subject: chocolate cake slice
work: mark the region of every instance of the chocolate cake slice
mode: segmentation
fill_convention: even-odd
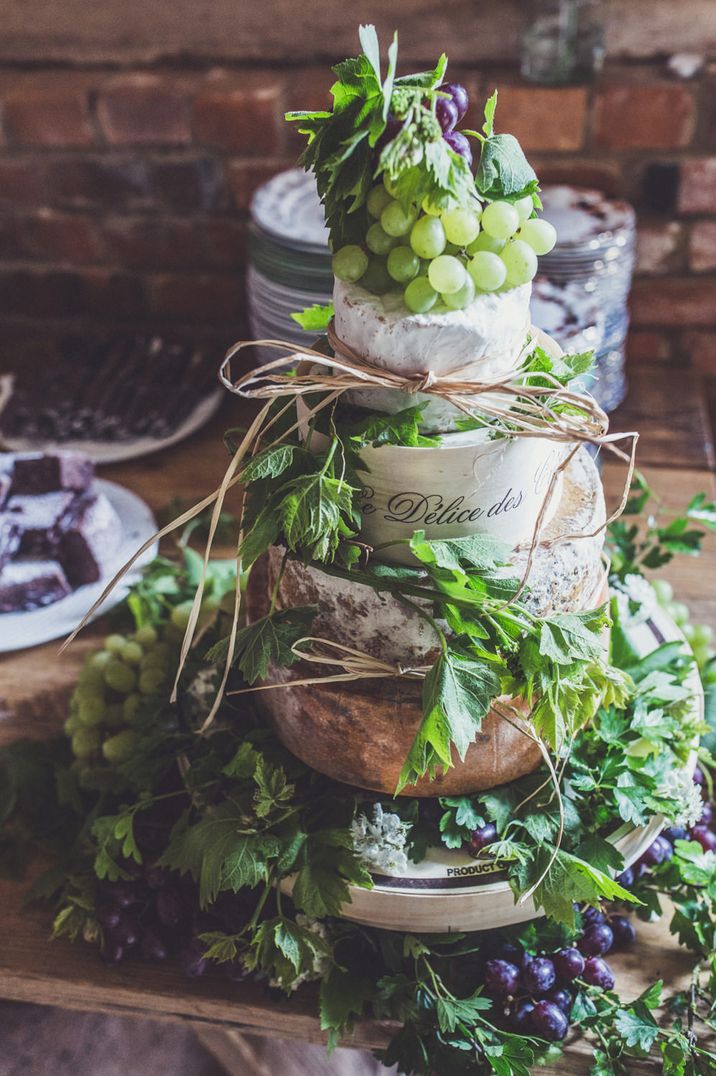
[[[66,452],[48,454],[38,453],[23,453],[15,456],[13,471],[12,494],[36,495],[58,490],[69,490],[82,493],[87,490],[94,476],[94,465],[88,457],[80,453]]]
[[[105,567],[119,548],[122,533],[120,520],[107,497],[101,494],[84,494],[74,498],[59,522],[60,534],[57,555],[72,586],[76,587],[97,581],[102,576]]]
[[[0,570],[18,551],[20,546],[21,536],[21,531],[13,521],[0,513]]]
[[[8,613],[33,610],[53,603],[67,596],[72,591],[60,564],[54,561],[37,559],[20,559],[7,563],[0,571],[0,613]]]
[[[22,555],[39,556],[54,556],[54,550],[61,535],[61,519],[74,500],[73,492],[60,490],[35,496],[29,495],[11,496],[7,503],[4,515],[17,529],[20,535],[19,551]]]

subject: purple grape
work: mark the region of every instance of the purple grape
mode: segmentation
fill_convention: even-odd
[[[469,105],[469,99],[467,91],[461,84],[449,83],[444,83],[438,88],[443,92],[450,94],[457,110],[458,121],[462,119],[466,113]]]
[[[677,826],[672,826],[663,831],[662,836],[673,844],[675,841],[688,839],[688,834],[685,827]]]
[[[553,986],[556,980],[555,968],[552,960],[546,957],[537,957],[525,963],[522,972],[522,982],[526,990],[533,996],[543,995]]]
[[[593,985],[605,990],[609,990],[613,989],[615,980],[612,972],[608,964],[599,956],[591,956],[586,960],[583,978],[588,984]]]
[[[616,881],[623,887],[627,889],[631,888],[635,882],[633,867],[628,867],[617,877]]]
[[[636,930],[630,919],[622,915],[615,915],[610,918],[610,924],[613,935],[615,948],[627,948],[631,946],[636,938]]]
[[[657,839],[663,852],[663,862],[666,862],[673,858],[674,850],[670,841],[661,834]]]
[[[582,908],[581,913],[582,920],[584,925],[587,926],[606,922],[606,916],[602,908],[589,905]]]
[[[520,978],[520,972],[518,967],[504,960],[490,960],[486,962],[484,979],[486,992],[492,997],[501,999],[514,995],[518,987]]]
[[[651,845],[646,850],[641,857],[641,862],[647,866],[652,868],[658,866],[664,861],[666,854],[665,848],[667,842],[662,841],[657,837]]]
[[[552,1001],[555,1004],[564,1012],[567,1017],[570,1015],[573,1003],[573,999],[571,993],[563,987],[555,986],[546,994],[546,1000]]]
[[[144,870],[144,880],[151,889],[160,889],[171,879],[171,873],[167,868],[158,866],[153,864],[148,864]]]
[[[385,129],[377,141],[375,149],[379,155],[382,149],[394,139],[401,129],[404,121],[397,119],[394,115],[389,115],[387,120]]]
[[[458,121],[458,110],[453,100],[446,98],[437,98],[435,105],[435,115],[443,132],[447,132],[453,130]]]
[[[644,861],[640,859],[632,867],[635,880],[639,880],[650,872],[650,869]]]
[[[492,823],[488,823],[482,827],[473,831],[470,837],[469,848],[470,853],[477,855],[481,851],[497,839],[497,831],[496,826]]]
[[[142,933],[140,948],[141,955],[144,960],[151,961],[163,961],[169,956],[167,948],[159,934],[153,928],[146,928]]]
[[[113,882],[105,883],[102,888],[103,893],[109,900],[117,905],[121,908],[128,908],[137,902],[138,896],[133,883],[124,881]]]
[[[595,923],[586,930],[579,942],[579,948],[586,956],[595,956],[602,955],[610,951],[614,942],[613,931],[607,923]]]
[[[518,942],[503,940],[500,944],[494,954],[495,958],[506,961],[520,968],[525,960],[525,952],[523,946]]]
[[[450,147],[453,151],[459,155],[471,166],[473,161],[472,149],[466,136],[455,130],[446,132],[443,136],[444,140]]]
[[[582,975],[585,965],[585,960],[583,955],[577,948],[569,947],[559,951],[552,956],[552,961],[559,977],[566,982],[570,982]]]
[[[209,966],[209,962],[204,955],[206,945],[196,937],[179,953],[179,962],[184,974],[190,977],[198,977],[204,974]]]
[[[134,947],[139,942],[139,931],[137,925],[130,917],[123,915],[118,923],[109,931],[107,936],[110,941],[119,945],[126,949]]]
[[[530,1023],[536,1035],[549,1042],[555,1042],[563,1040],[566,1036],[569,1028],[569,1023],[567,1017],[560,1007],[550,1000],[542,1000],[537,1003],[531,1015]]]
[[[704,805],[702,813],[698,823],[711,827],[716,819],[716,811],[713,803],[707,802]]]
[[[111,939],[105,939],[99,951],[100,957],[105,963],[112,964],[117,964],[122,961],[124,954],[124,949],[121,944]]]
[[[157,916],[162,924],[169,927],[173,927],[180,923],[184,915],[184,910],[181,896],[175,889],[167,888],[161,888],[157,894],[155,904]]]
[[[515,1030],[523,1034],[528,1034],[531,1027],[531,1016],[535,1007],[534,1003],[528,999],[523,999],[515,1003],[515,1004],[510,1016],[510,1020],[512,1025]]]
[[[705,777],[703,771],[700,766],[697,765],[694,770],[692,777],[693,783],[699,786],[704,786],[705,782]]]
[[[113,929],[120,921],[122,917],[122,910],[117,904],[102,904],[97,906],[95,916],[102,927],[108,930]]]
[[[704,851],[716,852],[716,834],[703,825],[698,824],[691,829],[690,834],[691,839],[698,842],[702,847]]]

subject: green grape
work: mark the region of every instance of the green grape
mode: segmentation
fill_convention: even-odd
[[[367,197],[366,204],[368,212],[373,218],[378,219],[386,206],[391,200],[393,196],[388,192],[383,184],[378,184],[372,188]]]
[[[76,715],[70,715],[65,721],[63,726],[65,735],[70,736],[81,728],[81,723]]]
[[[110,654],[119,654],[121,651],[127,640],[122,634],[114,633],[107,636],[104,642],[104,649]]]
[[[131,756],[135,749],[138,742],[138,736],[132,729],[126,729],[104,740],[102,744],[102,753],[105,759],[109,762],[115,764],[125,761]]]
[[[456,208],[443,213],[441,219],[445,232],[448,241],[462,247],[466,247],[475,240],[480,230],[480,223],[477,214],[468,209],[462,208]]]
[[[527,283],[533,279],[537,272],[538,265],[536,254],[529,245],[520,240],[516,239],[507,244],[499,257],[503,260],[507,270],[507,278],[505,282],[505,287],[515,287]]]
[[[170,621],[173,626],[183,631],[187,628],[193,606],[193,600],[189,599],[180,603],[173,608],[170,617]]]
[[[420,258],[407,246],[398,246],[389,253],[387,260],[387,270],[392,279],[400,283],[405,283],[413,279],[418,274],[420,267]]]
[[[376,221],[370,226],[366,235],[366,244],[371,252],[378,255],[387,255],[391,249],[393,249],[398,241],[395,237],[389,236],[384,230],[380,222]]]
[[[113,703],[106,708],[104,722],[102,723],[111,728],[119,727],[125,724],[124,709],[122,703]]]
[[[708,624],[696,624],[692,626],[692,641],[694,645],[706,649],[710,648],[714,635],[713,630]]]
[[[475,286],[471,277],[468,272],[465,277],[465,282],[462,288],[458,292],[443,295],[443,300],[448,307],[455,310],[463,309],[469,305],[475,299]]]
[[[130,641],[126,643],[121,652],[121,657],[123,661],[130,665],[138,665],[142,660],[144,653],[142,646],[137,641]]]
[[[106,707],[105,699],[101,696],[97,695],[93,697],[85,698],[80,702],[77,716],[82,725],[89,727],[102,724]]]
[[[136,684],[137,678],[134,671],[130,666],[119,660],[110,663],[105,670],[105,682],[111,688],[121,694],[128,694],[133,691]]]
[[[688,607],[685,603],[676,601],[671,604],[670,613],[676,625],[682,627],[689,622],[689,611]]]
[[[383,172],[383,182],[384,188],[392,200],[395,199],[397,195],[397,186],[390,178],[387,172]]]
[[[410,233],[410,245],[417,256],[422,259],[431,259],[438,256],[444,251],[446,243],[445,231],[440,220],[434,216],[423,216],[416,221]]]
[[[472,255],[480,251],[486,251],[492,253],[499,254],[504,248],[506,240],[496,238],[490,235],[486,231],[481,231],[477,238],[467,247],[467,253]]]
[[[139,676],[138,683],[139,691],[144,695],[151,695],[158,691],[164,683],[166,679],[166,673],[162,670],[153,668],[143,670]]]
[[[142,697],[140,693],[134,692],[126,697],[122,703],[123,717],[124,721],[128,724],[132,724],[135,720],[138,714],[142,701]],[[141,683],[141,675],[140,680]]]
[[[450,242],[446,242],[444,253],[451,255],[456,255],[460,253],[462,248],[456,244]]]
[[[144,625],[135,632],[134,639],[141,645],[145,647],[152,647],[156,642],[158,637],[156,629],[150,625]]]
[[[77,683],[79,687],[85,687],[96,690],[104,688],[104,683],[103,668],[92,663],[88,662],[80,672]],[[112,655],[103,650],[109,660],[112,660]]]
[[[332,257],[332,270],[337,279],[348,283],[356,282],[362,277],[368,266],[368,257],[361,247],[353,244],[342,246]]]
[[[534,203],[531,195],[527,195],[515,201],[514,207],[517,211],[521,225],[530,218],[534,209]]]
[[[408,284],[404,292],[404,303],[412,313],[427,313],[435,304],[439,295],[431,285],[426,276],[418,276]]]
[[[440,217],[444,210],[430,203],[427,194],[422,201],[421,206],[424,213],[431,217]]]
[[[665,579],[654,579],[651,584],[656,596],[657,601],[660,605],[665,606],[673,600],[674,593],[671,583]]]
[[[534,218],[525,222],[520,229],[519,238],[530,246],[537,255],[546,255],[554,248],[557,238],[556,230],[552,224],[546,220]]]
[[[505,282],[507,275],[506,266],[498,254],[483,250],[477,252],[468,263],[468,272],[478,290],[485,292],[497,291]]]
[[[399,201],[390,201],[381,214],[380,222],[385,232],[394,237],[400,237],[408,234],[416,220],[417,213],[413,208],[406,210]]]
[[[443,295],[459,291],[465,283],[465,269],[461,261],[454,256],[443,254],[434,259],[431,263],[428,272],[428,278],[432,287]]]
[[[502,201],[496,201],[487,205],[482,213],[481,223],[483,230],[493,237],[500,239],[508,239],[517,231],[520,221],[519,214],[512,204]]]
[[[368,267],[360,282],[361,286],[367,290],[375,294],[380,295],[384,294],[394,287],[394,283],[387,270],[385,259],[375,256],[370,258]]]
[[[100,734],[98,729],[94,728],[80,728],[71,736],[71,748],[76,758],[81,759],[88,759],[100,747]]]

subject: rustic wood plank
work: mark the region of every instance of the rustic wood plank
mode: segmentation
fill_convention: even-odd
[[[612,431],[636,430],[640,433],[637,460],[640,467],[651,465],[680,468],[704,468],[713,470],[716,463],[714,440],[703,382],[693,371],[655,366],[634,366],[629,373],[630,388],[625,402],[611,417],[610,427]]]

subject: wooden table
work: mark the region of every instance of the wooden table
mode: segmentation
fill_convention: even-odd
[[[129,962],[116,968],[105,968],[90,947],[49,941],[47,910],[22,908],[23,886],[0,882],[0,998],[86,1010],[190,1023],[229,1070],[248,1073],[266,1070],[252,1055],[251,1041],[244,1034],[291,1038],[312,1043],[325,1041],[316,1017],[315,996],[308,991],[289,1001],[270,1003],[258,985],[227,983],[219,973],[186,982],[174,967]],[[681,372],[673,374],[645,369],[635,374],[628,403],[615,418],[614,427],[642,430],[638,463],[667,506],[677,511],[700,489],[714,496],[714,450],[705,397],[698,383]],[[59,658],[57,642],[0,658],[0,743],[22,736],[45,737],[57,731],[64,718],[66,699],[85,655],[105,631],[101,622],[89,628],[68,653]],[[193,501],[217,485],[226,461],[220,432],[237,422],[236,403],[231,399],[211,426],[176,448],[133,463],[104,468],[102,474],[132,488],[156,510],[164,508],[172,494]],[[639,928],[639,944],[633,953],[611,958],[624,997],[636,996],[644,983],[661,976],[674,987],[683,986],[690,959],[674,946],[663,923]],[[667,571],[679,597],[690,605],[694,619],[716,625],[716,540],[710,539],[700,559],[680,558]],[[382,1046],[391,1035],[390,1026],[376,1022],[364,1022],[357,1030],[352,1045],[367,1049]],[[569,1073],[588,1073],[592,1049],[577,1041],[568,1048]],[[608,497],[615,498],[621,477],[617,468],[607,463],[603,472]],[[543,1073],[566,1071],[565,1062]]]

